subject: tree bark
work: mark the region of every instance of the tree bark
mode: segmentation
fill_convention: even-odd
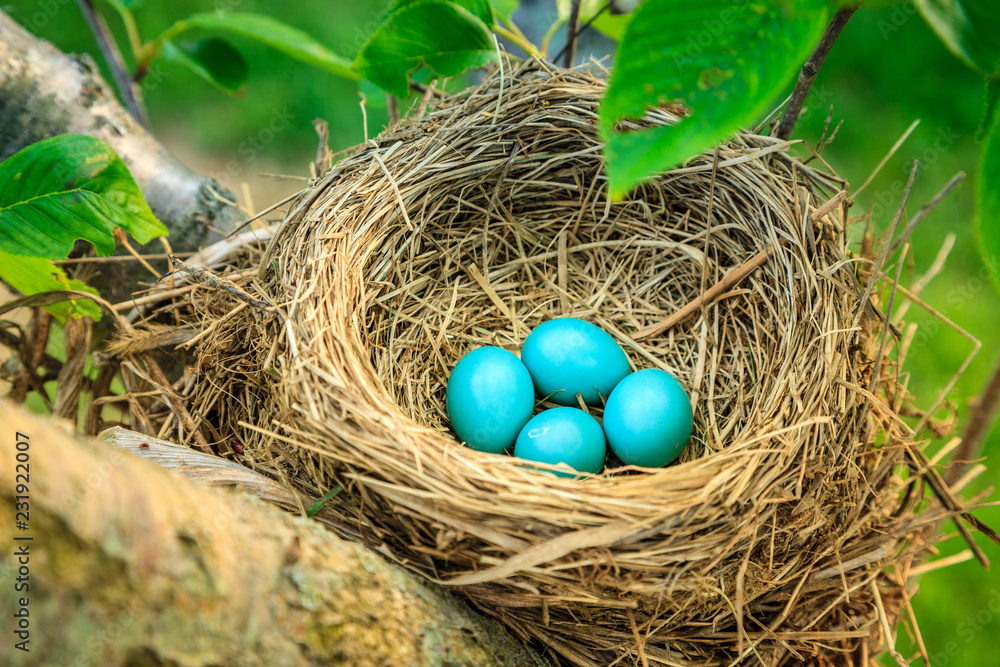
[[[0,614],[5,620],[0,665],[278,665],[535,665],[544,663],[494,623],[475,614],[461,601],[390,564],[365,548],[340,540],[316,522],[286,514],[256,498],[205,488],[106,444],[79,438],[57,421],[31,414],[5,401],[0,401],[3,447],[0,464],[0,534],[23,538],[3,545],[0,558]],[[26,453],[31,476],[25,488],[16,488],[16,453]],[[16,648],[19,617],[26,608],[29,653]],[[26,529],[15,523],[15,495],[30,505]],[[31,588],[14,593],[14,582],[23,576]],[[29,554],[19,563],[13,553],[25,547]]]
[[[126,163],[154,213],[170,230],[170,239],[174,250],[194,250],[202,243],[219,235],[210,233],[213,229],[226,233],[245,217],[230,202],[236,199],[214,179],[201,177],[180,162],[124,110],[88,55],[67,55],[27,31],[0,10],[0,162],[31,143],[59,134],[76,133],[91,135],[107,142]]]

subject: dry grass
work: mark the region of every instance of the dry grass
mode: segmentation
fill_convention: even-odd
[[[845,181],[792,155],[787,142],[747,133],[646,185],[621,204],[607,202],[595,113],[604,86],[599,72],[555,69],[530,61],[384,132],[335,166],[296,200],[265,251],[253,249],[231,260],[230,279],[274,307],[267,312],[205,288],[182,292],[148,320],[208,332],[193,342],[196,363],[174,386],[205,439],[225,450],[235,438],[245,461],[314,498],[341,485],[345,489],[327,504],[339,518],[338,529],[410,569],[456,589],[522,637],[537,640],[567,664],[715,665],[872,664],[905,604],[908,563],[927,545],[914,532],[945,514],[937,508],[916,519],[917,476],[899,476],[915,436],[898,415],[905,397],[889,353],[895,340],[874,305],[861,299],[873,262],[847,253]],[[498,345],[516,352],[532,326],[561,314],[588,319],[619,340],[635,368],[660,367],[673,373],[691,393],[696,432],[680,463],[664,469],[613,468],[580,482],[520,467],[516,459],[465,449],[450,434],[444,407],[445,380],[461,356],[478,345]],[[161,435],[191,441],[188,419],[164,410],[145,417]],[[691,314],[658,334],[636,337],[690,303]],[[672,123],[680,109],[664,108],[646,120]],[[710,301],[701,296],[729,276]]]

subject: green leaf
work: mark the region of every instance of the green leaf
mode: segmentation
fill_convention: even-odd
[[[632,18],[633,14],[612,14],[608,12],[604,12],[594,20],[592,27],[606,36],[616,41],[620,42],[623,38]]]
[[[600,132],[605,141],[606,165],[611,196],[617,200],[646,178],[673,167],[715,145],[758,118],[795,77],[821,36],[828,18],[824,0],[802,0],[793,6],[780,0],[764,0],[737,4],[722,0],[693,3],[688,0],[647,0],[636,12],[618,50],[616,65],[600,110]],[[678,124],[626,132],[616,131],[617,124],[625,118],[641,119],[648,108],[676,100],[682,101],[691,113]]]
[[[996,287],[1000,291],[1000,186],[1000,113],[994,119],[982,153],[977,182],[976,196],[977,200],[977,210],[976,231],[983,260],[991,272]]]
[[[172,39],[184,31],[195,28],[244,37],[266,45],[295,59],[327,70],[345,78],[355,80],[359,78],[348,60],[332,52],[308,34],[266,15],[242,12],[211,13],[206,12],[194,14],[176,23],[159,37],[160,42]]]
[[[520,3],[520,0],[490,0],[490,3],[496,15],[504,19],[509,20],[519,7]]]
[[[997,111],[998,101],[1000,101],[1000,79],[996,78],[984,78],[984,106],[983,111],[975,137],[976,142],[982,141],[985,137],[992,125],[993,119]]]
[[[342,491],[342,487],[338,485],[331,489],[325,494],[307,510],[307,516],[312,517],[319,513],[325,504],[329,500]]]
[[[495,57],[495,47],[488,28],[479,18],[466,9],[454,3],[441,0],[415,0],[389,16],[364,45],[354,64],[356,70],[378,86],[398,97],[406,97],[408,93],[408,74],[424,63],[440,76],[455,76],[471,68],[483,66]]]
[[[995,0],[915,0],[916,5],[927,22],[952,53],[985,76],[1000,76],[1000,13]]]
[[[491,3],[486,0],[448,0],[453,4],[463,8],[467,10],[482,21],[486,25],[492,25],[493,21],[493,13],[491,9]],[[388,12],[389,16],[401,9],[408,6],[420,3],[424,0],[396,0],[390,7]],[[501,4],[511,4],[502,2]]]
[[[0,251],[0,278],[26,296],[58,290],[73,290],[84,291],[97,295],[98,292],[81,281],[69,279],[63,270],[47,259],[14,255]],[[102,315],[100,307],[94,301],[81,300],[66,301],[45,307],[48,311],[54,315],[60,323],[64,322],[67,316],[81,317],[88,316],[97,321]]]
[[[226,41],[218,38],[208,38],[199,40],[181,40],[177,42],[166,40],[163,44],[163,56],[165,60],[177,63],[189,69],[207,81],[229,92],[236,92],[245,84],[249,76],[249,69],[241,53]]]
[[[144,244],[157,236],[165,235],[168,231],[153,215],[125,165],[110,147],[101,140],[85,135],[61,135],[32,144],[0,164],[0,249],[11,254],[52,259],[66,257],[78,238],[93,243],[99,255],[109,255],[115,248],[113,230],[120,227]]]

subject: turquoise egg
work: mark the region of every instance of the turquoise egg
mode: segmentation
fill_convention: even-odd
[[[529,334],[522,347],[521,358],[530,373],[538,394],[562,405],[577,405],[576,393],[580,393],[587,405],[598,405],[630,371],[628,359],[622,349],[609,334],[593,324],[574,318],[560,318],[548,321],[538,326]]]
[[[606,443],[604,433],[596,419],[582,410],[570,407],[560,407],[543,411],[528,421],[517,437],[513,456],[527,460],[551,464],[563,463],[580,472],[597,473],[602,469],[606,456]],[[558,476],[571,477],[570,473],[556,472]]]
[[[530,418],[534,408],[534,391],[530,375],[524,365],[513,353],[498,347],[482,347],[467,353],[456,365],[448,381],[446,392],[446,402],[448,417],[457,436],[471,448],[484,452],[501,453],[513,445],[520,431]]]
[[[692,432],[693,416],[689,398],[681,385],[671,374],[659,369],[646,369],[635,372],[620,382],[608,398],[603,417],[604,430],[611,450],[626,464],[647,467],[660,467],[672,462],[681,454]]]

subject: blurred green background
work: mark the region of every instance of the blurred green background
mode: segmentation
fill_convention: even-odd
[[[857,188],[913,120],[920,119],[919,127],[858,199],[858,213],[873,202],[879,229],[888,226],[914,159],[922,161],[908,209],[911,215],[960,170],[969,175],[926,220],[913,237],[914,273],[925,271],[950,233],[958,237],[944,270],[924,291],[925,300],[982,341],[983,350],[948,396],[963,423],[972,397],[979,393],[1000,351],[1000,302],[976,249],[973,231],[975,173],[980,149],[974,138],[983,109],[983,81],[946,51],[909,2],[861,10],[851,21],[816,82],[809,108],[795,134],[815,145],[832,104],[834,124],[844,120],[836,139],[823,157]],[[261,172],[306,176],[318,142],[311,121],[319,117],[329,121],[333,151],[364,141],[364,125],[356,85],[246,41],[238,41],[251,67],[251,80],[240,97],[230,97],[175,65],[158,63],[143,89],[155,134],[178,155],[201,173],[214,175],[242,198],[246,182],[257,210],[296,190],[302,183],[259,177]],[[1000,631],[1000,568],[985,572],[972,560],[922,578],[914,605],[934,667],[953,665],[993,667],[998,663],[996,636]],[[147,39],[190,12],[219,8],[270,14],[308,32],[342,56],[353,58],[389,0],[340,2],[257,0],[177,0],[170,3],[149,2],[135,10],[141,34]],[[969,342],[914,306],[906,318],[921,325],[909,355],[910,388],[919,405],[928,407],[970,350]],[[9,0],[2,8],[25,26],[63,49],[99,55],[75,3],[70,0]],[[554,2],[540,2],[518,14],[528,35],[539,35],[554,15]],[[367,107],[369,137],[379,132],[386,118],[383,100],[371,99]],[[987,457],[1000,467],[1000,430],[995,429],[985,448]],[[976,512],[987,523],[1000,528],[1000,507]],[[107,5],[98,3],[124,46],[120,22]],[[944,557],[962,551],[965,545],[955,538],[941,547]],[[286,119],[272,141],[260,132],[276,119]],[[989,558],[1000,563],[1000,550],[986,540],[979,541]],[[900,628],[900,650],[912,656],[907,630]],[[606,47],[608,42],[592,38],[580,54]],[[992,469],[973,484],[975,491],[991,485]]]

